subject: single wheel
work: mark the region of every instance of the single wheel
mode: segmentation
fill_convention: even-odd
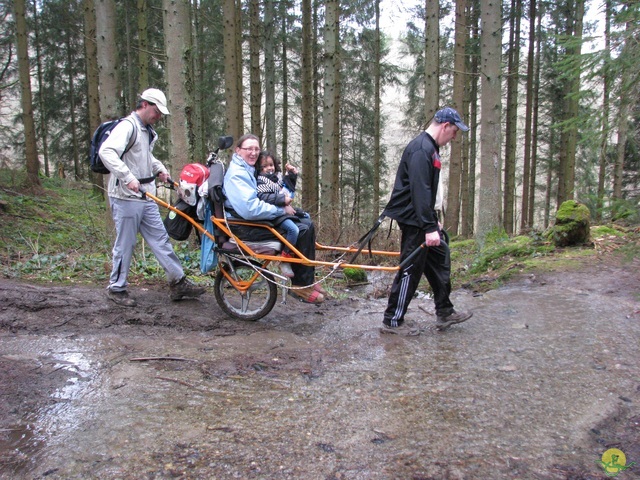
[[[235,261],[230,264],[226,263],[221,263],[215,279],[214,288],[216,301],[222,310],[230,316],[239,319],[249,321],[256,321],[267,315],[273,308],[276,302],[278,293],[277,286],[271,274],[264,270],[259,273],[249,265]],[[232,278],[236,285],[225,276],[225,272]],[[256,263],[257,268],[261,265]]]

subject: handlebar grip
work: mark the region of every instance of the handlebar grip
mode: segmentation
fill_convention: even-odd
[[[427,248],[426,243],[427,242],[424,242],[418,246],[410,255],[401,262],[399,266],[401,270],[405,268],[407,264],[411,262],[421,251],[423,248]]]

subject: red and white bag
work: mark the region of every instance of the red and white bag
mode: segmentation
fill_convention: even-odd
[[[181,172],[179,185],[178,194],[187,204],[195,206],[197,202],[197,189],[209,178],[209,169],[203,165],[194,163],[185,165]]]

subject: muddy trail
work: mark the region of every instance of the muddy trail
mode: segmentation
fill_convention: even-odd
[[[422,326],[419,337],[400,337],[378,333],[386,298],[373,298],[370,285],[355,288],[317,307],[288,299],[259,322],[240,322],[224,316],[211,293],[198,300],[171,303],[163,286],[132,289],[140,305],[134,309],[118,307],[108,301],[102,286],[33,285],[0,279],[0,478],[51,479],[190,478],[299,479],[609,479],[600,463],[605,452],[613,447],[625,453],[627,469],[616,472],[620,479],[640,479],[640,262],[620,264],[611,259],[591,260],[577,271],[526,275],[499,289],[483,293],[462,289],[452,296],[457,307],[474,310],[474,318],[443,333],[435,331],[432,301],[424,294],[413,300],[408,318]]]

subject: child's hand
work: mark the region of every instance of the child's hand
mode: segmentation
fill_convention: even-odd
[[[298,172],[297,168],[289,163],[288,162],[285,166],[287,173],[290,173],[297,174]]]

